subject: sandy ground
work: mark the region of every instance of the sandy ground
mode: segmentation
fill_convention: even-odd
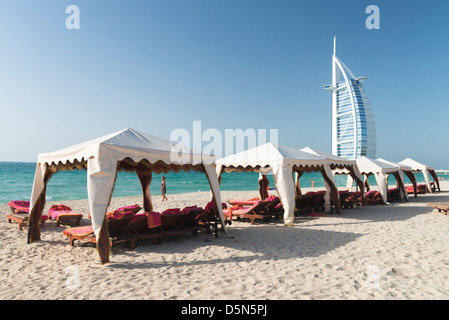
[[[144,240],[133,250],[118,246],[112,248],[111,263],[101,266],[94,244],[77,242],[73,248],[62,233],[64,226],[56,227],[54,222],[49,222],[42,230],[42,241],[26,245],[27,229],[19,231],[15,223],[7,223],[5,215],[10,209],[6,206],[0,206],[0,300],[37,299],[137,299],[175,300],[258,299],[289,300],[312,299],[405,299],[449,299],[449,216],[427,207],[425,203],[449,201],[449,182],[442,182],[442,192],[422,195],[405,202],[379,206],[370,206],[343,210],[341,215],[305,216],[296,218],[294,227],[285,227],[280,221],[251,223],[238,221],[227,227],[233,238],[221,234],[217,239],[211,234],[185,235],[179,240],[165,239],[158,246]],[[204,206],[210,197],[208,192],[168,195],[169,201],[162,204],[160,195],[154,197],[155,210],[161,210],[170,207],[181,207],[194,204]],[[81,224],[88,225],[90,221],[87,217],[87,201],[65,201],[73,210],[86,214]],[[111,205],[112,209],[141,202],[141,197],[113,198]],[[230,198],[248,198],[258,195],[254,192],[222,192],[223,201]],[[54,203],[48,202],[46,209]]]

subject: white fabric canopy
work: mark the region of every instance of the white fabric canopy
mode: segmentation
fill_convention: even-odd
[[[359,170],[357,166],[357,162],[355,160],[351,160],[314,149],[309,147],[306,147],[299,150],[302,151],[326,158],[328,160],[332,170],[333,174],[348,174],[348,181],[347,185],[352,187],[353,180],[354,178],[358,179],[361,183],[360,185],[362,193],[364,192],[363,185],[363,177]],[[354,177],[351,176],[351,169]]]
[[[294,221],[295,197],[295,188],[292,171],[307,167],[317,171],[322,168],[329,182],[325,180],[326,191],[325,202],[325,207],[328,212],[330,209],[330,194],[332,186],[336,189],[336,184],[327,159],[321,156],[315,155],[295,149],[283,146],[276,145],[270,142],[260,146],[217,160],[217,174],[220,175],[223,171],[230,172],[234,170],[239,171],[258,171],[266,174],[267,172],[272,171],[278,194],[284,208],[284,225],[293,225]]]
[[[383,202],[387,204],[387,192],[388,188],[387,183],[387,175],[390,173],[399,173],[399,167],[364,156],[363,156],[356,159],[357,165],[361,173],[362,174],[366,175],[366,179],[371,174],[373,174],[376,180]],[[403,191],[400,192],[405,192],[405,190]]]
[[[412,168],[403,164],[401,164],[383,159],[384,158],[377,158],[376,160],[385,164],[397,167],[399,172],[399,176],[401,180],[403,188],[402,188],[398,185],[399,190],[400,188],[401,198],[407,200],[408,200],[408,196],[407,191],[405,187],[404,172],[409,172],[413,174]]]
[[[439,186],[439,182],[437,178],[433,167],[418,162],[410,158],[407,158],[403,160],[398,163],[404,165],[411,167],[413,171],[418,172],[422,172],[424,176],[425,182],[427,186],[428,191],[432,193],[432,188],[431,186],[429,174],[433,177],[434,181],[437,185],[438,189],[440,189]]]
[[[87,185],[90,211],[94,233],[98,238],[114,187],[117,170],[121,170],[120,164],[134,166],[140,165],[145,170],[145,174],[184,170],[204,171],[208,178],[212,193],[215,198],[219,215],[224,231],[226,231],[221,204],[221,198],[215,164],[215,157],[198,153],[171,142],[131,129],[127,129],[54,152],[39,154],[31,198],[30,209],[30,215],[35,205],[45,192],[47,181],[51,175],[50,170],[54,173],[58,171],[76,168],[87,168]],[[143,193],[149,200],[151,196],[148,183]]]

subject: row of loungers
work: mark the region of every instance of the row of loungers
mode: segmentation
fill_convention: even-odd
[[[296,198],[296,212],[300,214],[306,212],[304,213],[308,213],[314,211],[324,211],[324,196],[326,191],[322,190],[322,191],[313,192],[309,192]],[[362,192],[352,192],[348,190],[343,191],[339,191],[340,203],[341,208],[344,209],[356,207],[362,205]],[[373,190],[365,193],[365,205],[377,205],[383,203],[380,192]],[[399,193],[398,189],[389,189],[389,198],[394,199],[399,199]]]
[[[262,201],[258,197],[247,199],[229,199],[230,208],[224,203],[222,203],[225,220],[230,224],[234,218],[240,219],[243,218],[248,218],[253,225],[256,219],[260,219],[266,221],[272,218],[279,219],[283,214],[283,207],[278,197],[272,195],[268,198]],[[322,190],[315,192],[309,192],[296,198],[295,214],[308,213],[315,211],[324,211],[324,196],[326,191]],[[48,219],[56,221],[56,226],[64,224],[71,220],[75,221],[76,225],[79,225],[83,215],[72,211],[70,207],[62,205],[54,205],[48,210],[48,215],[43,214],[41,218],[41,226],[44,226]],[[16,221],[20,230],[27,224],[30,206],[30,202],[18,200],[9,202],[10,212],[7,216],[8,222]],[[339,193],[341,208],[345,209],[354,207],[362,204],[361,192],[351,192],[346,190]],[[365,204],[370,205],[375,205],[384,203],[378,191],[372,190],[365,193]],[[400,201],[400,196],[398,188],[392,188],[388,190],[387,201]],[[421,184],[417,186],[417,193],[427,193],[427,188],[425,184]],[[161,213],[162,220],[176,220],[178,215],[174,215],[170,219],[166,217],[170,211]],[[150,213],[144,213],[133,217],[138,221],[146,219],[142,215],[147,215]],[[407,193],[414,193],[413,187],[408,186]],[[195,206],[198,210],[209,211],[213,211],[206,206],[206,210]],[[132,222],[131,226],[136,229],[137,222]],[[205,222],[197,220],[198,225]],[[189,221],[188,217],[184,217],[185,222]],[[179,209],[172,209],[180,212],[184,212]],[[208,207],[214,204],[209,202]],[[120,208],[122,211],[128,207]],[[90,231],[86,229],[84,233]],[[215,213],[211,216],[215,217]],[[216,218],[214,224],[216,226]],[[188,207],[182,210],[193,207]]]
[[[196,234],[200,228],[204,229],[207,233],[211,233],[211,228],[215,229],[215,236],[218,237],[218,220],[215,213],[215,202],[209,202],[205,208],[194,206],[187,207],[182,210],[178,208],[166,210],[160,213],[156,212],[148,212],[138,213],[142,209],[138,204],[131,206],[123,207],[106,214],[111,245],[115,245],[119,243],[129,243],[131,248],[135,248],[138,240],[153,238],[153,243],[160,243],[160,239],[165,236],[173,236],[178,237],[185,233],[189,233]],[[83,215],[72,211],[70,207],[63,205],[54,205],[49,209],[48,214],[43,214],[41,220],[41,226],[44,226],[45,222],[49,220],[54,220],[57,226],[65,224],[70,220],[74,220],[76,225],[79,225]],[[14,221],[18,223],[20,231],[27,224],[30,207],[30,201],[12,201],[8,203],[11,212],[7,216],[8,223]],[[92,225],[87,226],[68,228],[62,232],[69,239],[70,245],[74,245],[75,240],[85,241],[93,243],[97,243],[93,230]],[[221,204],[226,208],[226,204]]]
[[[424,184],[420,184],[418,185],[417,186],[417,194],[423,194],[427,193],[427,186]],[[412,186],[408,186],[407,185],[406,190],[408,194],[413,194],[414,192],[414,187]],[[432,181],[431,186],[433,190],[434,188],[434,184]]]
[[[134,249],[137,245],[137,241],[147,239],[153,239],[154,244],[160,243],[162,237],[173,236],[178,239],[182,234],[189,233],[196,235],[200,228],[204,228],[206,232],[211,233],[210,228],[214,226],[217,237],[217,221],[215,213],[215,202],[210,202],[205,208],[194,206],[186,207],[182,210],[178,208],[172,209],[168,209],[162,212],[148,212],[138,213],[141,208],[137,205],[120,208],[105,215],[108,220],[108,228],[111,246],[121,243],[129,244],[130,249]],[[74,246],[74,241],[78,240],[96,243],[96,239],[93,231],[92,226],[64,229],[63,234],[69,238],[70,245]]]
[[[239,219],[243,218],[247,218],[253,223],[257,219],[266,221],[273,217],[277,219],[281,217],[284,211],[281,203],[278,197],[272,196],[263,201],[259,198],[241,199],[229,199],[228,203],[232,206],[224,209],[225,220],[231,221],[235,218]],[[299,215],[316,211],[324,211],[324,196],[326,192],[325,190],[314,192],[309,192],[296,198],[295,214]],[[341,208],[351,208],[362,205],[361,192],[351,192],[347,190],[339,192]],[[383,203],[379,191],[370,191],[365,194],[365,203],[369,205],[375,205]],[[395,192],[391,188],[391,193]]]

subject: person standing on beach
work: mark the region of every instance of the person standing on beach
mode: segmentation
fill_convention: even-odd
[[[162,196],[162,201],[166,201],[168,200],[166,196],[166,185],[165,178],[163,175],[161,178],[162,182],[160,190],[161,190]]]

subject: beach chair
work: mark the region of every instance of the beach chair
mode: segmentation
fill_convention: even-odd
[[[360,191],[356,192],[352,192],[352,193],[346,200],[346,202],[349,202],[352,207],[363,205],[364,205],[364,199],[362,199],[362,192]],[[360,202],[359,200],[360,197]]]
[[[171,208],[173,209],[168,209],[162,212],[161,213],[161,228],[165,230],[175,229],[179,229],[180,227],[178,223],[184,215],[180,208]]]
[[[68,220],[75,220],[76,225],[80,225],[80,221],[83,217],[84,216],[80,213],[73,212],[71,208],[67,206],[60,204],[58,205],[52,205],[50,209],[48,211],[49,218],[56,221],[56,226],[60,226],[60,224],[64,223]]]
[[[414,187],[412,186],[406,186],[406,190],[407,194],[414,194]]]
[[[316,211],[324,211],[325,208],[324,207],[325,202],[324,197],[326,193],[326,191],[317,191],[315,195],[313,195],[313,209]]]
[[[246,207],[235,205],[229,208],[223,210],[224,215],[225,219],[232,221],[233,217],[235,217],[238,219],[242,218],[246,218],[250,219],[252,225],[256,219],[268,220],[266,219],[270,217],[266,213],[266,207],[269,203],[269,201],[259,201],[249,207]]]
[[[281,202],[279,198],[279,197],[273,195],[269,197],[265,200],[269,203],[268,204],[265,208],[264,212],[266,215],[270,215],[275,219],[279,219],[283,216],[284,212],[284,210]]]
[[[398,188],[391,188],[387,190],[387,200],[390,202],[397,201],[401,200],[400,196],[400,192]]]
[[[368,205],[374,205],[383,204],[383,201],[381,197],[380,192],[375,190],[371,190],[365,194],[365,203]],[[360,203],[362,200],[361,196],[359,199]]]
[[[161,216],[159,212],[143,212],[135,215],[129,224],[127,228],[127,232],[136,236],[138,240],[153,239],[153,244],[157,244],[161,243],[161,238],[162,234],[159,229],[162,223],[161,220]]]
[[[29,216],[30,205],[30,201],[17,200],[7,203],[7,205],[10,209],[10,213],[6,215],[8,223],[14,221],[18,223],[18,230],[22,230],[25,225],[27,225]],[[47,215],[43,214],[41,217],[41,226],[43,227],[45,223],[48,219]]]
[[[449,211],[449,202],[438,202],[434,203],[427,203],[426,206],[431,207],[435,209],[438,209],[439,212],[444,212],[445,215],[447,215]]]
[[[424,184],[421,184],[417,185],[417,193],[419,194],[423,194],[427,193],[427,186]]]
[[[312,211],[313,201],[313,196],[316,192],[309,192],[300,196],[295,199],[295,208],[298,213],[308,212]]]
[[[214,232],[216,239],[218,236],[218,217],[216,213],[215,206],[215,202],[211,200],[205,207],[203,211],[196,218],[198,224],[201,228],[205,229],[206,233],[211,233],[211,228],[215,229],[214,230]],[[222,203],[222,209],[224,210],[228,208],[226,204],[227,203]],[[232,224],[232,221],[228,220],[224,220],[225,224]]]
[[[349,208],[353,208],[358,202],[357,199],[358,198],[356,193],[355,192],[345,191],[339,191],[340,201],[341,208],[345,209]]]
[[[110,245],[113,246],[117,244],[122,243],[130,244],[131,249],[134,249],[136,247],[136,243],[137,237],[132,235],[125,231],[128,226],[135,215],[135,213],[131,211],[126,211],[114,212],[116,211],[106,214],[107,223],[109,234],[110,241]],[[80,227],[70,228],[63,230],[63,235],[69,238],[70,245],[74,247],[74,241],[77,240],[93,243],[96,243],[96,238],[94,234],[92,225]]]
[[[245,199],[230,199],[227,201],[231,206],[234,205],[252,205],[256,203],[257,201],[262,200],[258,197],[253,197],[255,198]]]
[[[198,231],[199,227],[198,220],[195,218],[205,210],[201,207],[193,206],[189,206],[181,210],[184,214],[179,220],[177,223],[180,227],[188,228],[192,234],[192,235],[196,235]]]
[[[296,198],[296,203],[295,207],[297,212],[301,213],[315,211],[323,211],[324,209],[324,196],[326,193],[326,191],[321,191],[313,192],[315,191],[310,191],[305,194],[300,196],[301,197]]]

